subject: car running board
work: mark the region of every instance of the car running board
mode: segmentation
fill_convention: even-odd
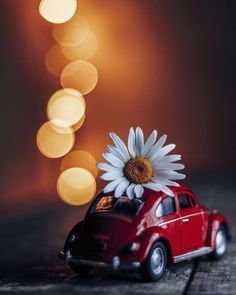
[[[198,249],[197,250],[186,253],[181,255],[175,256],[173,258],[174,263],[176,263],[186,260],[190,259],[203,255],[210,254],[208,253],[212,252],[212,248],[208,247],[202,247]]]

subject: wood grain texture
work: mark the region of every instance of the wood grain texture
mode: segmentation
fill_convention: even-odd
[[[217,261],[210,261],[206,259],[200,259],[189,288],[188,294],[199,295],[203,294],[206,295],[224,295],[236,294],[236,244],[232,242],[229,246],[228,252],[225,257],[221,260],[216,262]]]

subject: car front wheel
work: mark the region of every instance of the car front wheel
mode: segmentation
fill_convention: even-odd
[[[228,244],[227,232],[226,231],[224,226],[221,226],[218,231],[216,235],[215,242],[215,249],[210,253],[209,257],[214,260],[218,260],[222,257],[223,257],[226,252]]]
[[[141,274],[145,281],[156,281],[160,279],[164,273],[166,269],[167,261],[167,253],[165,245],[161,242],[157,242],[155,243],[154,243],[150,250],[147,258],[143,264],[142,263]]]

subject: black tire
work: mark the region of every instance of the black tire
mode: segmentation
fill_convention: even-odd
[[[142,264],[141,269],[141,274],[144,280],[147,281],[156,281],[160,279],[163,275],[166,270],[167,262],[167,251],[165,245],[161,242],[155,242],[152,246],[146,259],[144,263]]]
[[[209,258],[213,260],[218,260],[222,258],[225,254],[227,250],[228,242],[228,237],[227,232],[224,226],[222,225],[217,232],[215,239],[215,249],[209,254]]]
[[[70,262],[68,264],[71,270],[76,273],[83,277],[85,277],[89,276],[92,270],[92,267],[86,266],[82,266],[82,267],[77,265],[77,264]]]

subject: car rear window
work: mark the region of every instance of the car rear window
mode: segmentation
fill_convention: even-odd
[[[119,213],[130,216],[134,216],[137,215],[143,204],[143,201],[140,199],[134,199],[130,200],[127,196],[122,196],[118,198],[116,198],[112,195],[106,195],[99,198],[97,199],[91,209],[90,213],[104,213],[106,212]]]

